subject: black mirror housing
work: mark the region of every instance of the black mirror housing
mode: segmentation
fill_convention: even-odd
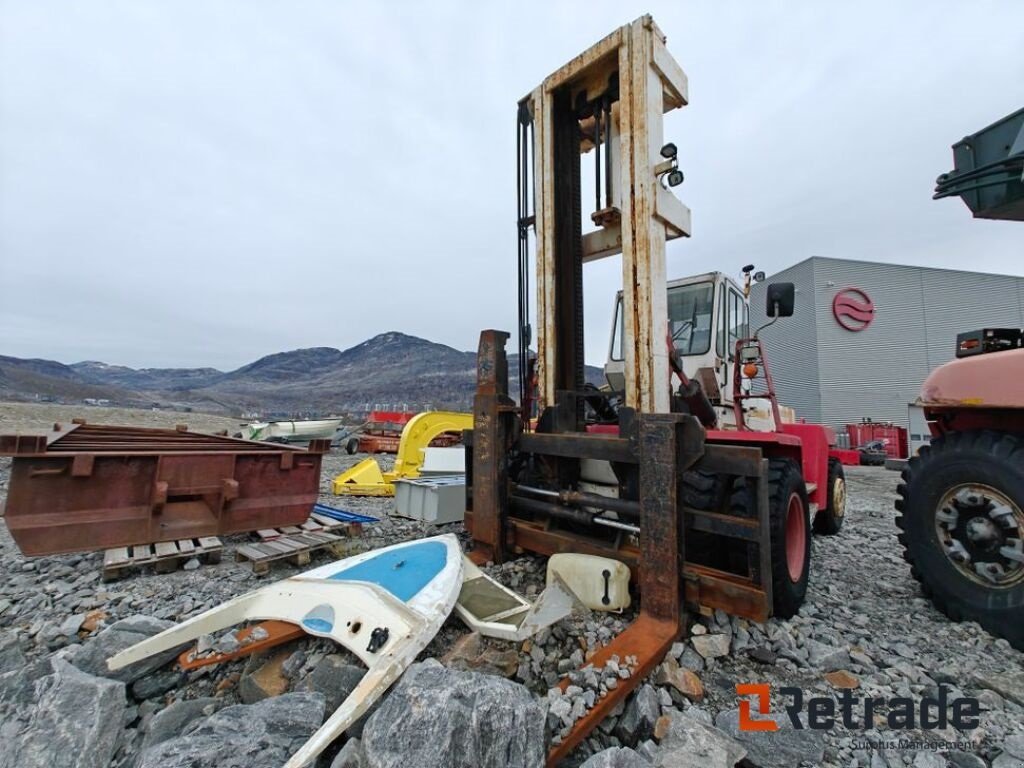
[[[767,286],[767,303],[766,312],[768,317],[788,317],[793,315],[795,306],[795,288],[794,283],[772,283]]]

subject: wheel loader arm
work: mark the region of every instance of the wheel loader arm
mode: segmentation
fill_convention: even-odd
[[[392,483],[394,479],[418,477],[424,460],[424,451],[434,439],[446,432],[460,432],[473,428],[473,415],[468,413],[440,411],[432,411],[419,414],[409,421],[403,430],[393,471],[384,473],[385,480]]]

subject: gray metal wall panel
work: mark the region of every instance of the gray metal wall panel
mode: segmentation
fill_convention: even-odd
[[[819,384],[819,357],[816,325],[818,321],[814,307],[814,261],[809,258],[773,276],[772,282],[794,282],[796,289],[796,305],[794,317],[780,319],[772,326],[764,330],[761,335],[780,403],[795,409],[798,416],[813,422],[821,420],[821,390]],[[753,285],[751,299],[751,331],[767,322],[765,310],[766,283]]]
[[[925,298],[925,316],[929,369],[953,359],[955,352],[955,341],[958,333],[988,327],[1024,327],[1019,287],[1024,281],[1004,276],[934,269],[921,271],[923,294]]]
[[[983,327],[1024,327],[1024,278],[815,257],[770,277],[770,281],[791,281],[797,283],[797,314],[781,321],[763,333],[781,402],[796,407],[799,415],[838,427],[867,418],[907,425],[907,404],[917,398],[921,382],[933,368],[953,358],[956,333]],[[849,286],[862,288],[874,302],[876,316],[869,327],[857,333],[843,329],[832,315],[832,301],[837,292]],[[752,326],[764,322],[765,283],[752,290]],[[802,359],[801,350],[815,357],[813,362]],[[807,333],[813,327],[813,340]]]
[[[815,260],[817,296],[816,300],[822,395],[822,421],[835,427],[867,418],[907,425],[907,404],[916,398],[922,381],[930,369],[927,360],[923,294],[919,268],[819,258]],[[842,327],[833,316],[832,303],[835,295],[846,287],[859,287],[869,295],[875,307],[874,321],[862,331],[852,332]]]

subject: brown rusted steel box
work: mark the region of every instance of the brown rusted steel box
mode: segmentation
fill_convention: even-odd
[[[204,536],[214,536],[305,523],[319,494],[322,453],[329,449],[329,441],[313,441],[307,449],[190,432],[181,427],[175,430],[77,424],[66,430],[57,425],[49,436],[0,436],[0,454],[13,456],[6,508],[6,525],[24,555],[50,555]]]

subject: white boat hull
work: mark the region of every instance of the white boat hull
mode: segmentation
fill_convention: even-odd
[[[454,610],[470,629],[488,637],[516,642],[521,642],[569,615],[577,601],[575,596],[559,579],[549,584],[533,604],[490,577],[468,559],[464,557],[463,570],[463,584]]]
[[[245,439],[261,441],[272,440],[282,440],[290,442],[304,442],[315,439],[332,438],[341,426],[343,419],[337,419],[257,422],[249,423],[243,427],[242,434]]]
[[[407,668],[435,635],[455,605],[462,582],[463,559],[456,536],[447,535],[394,545],[332,563],[243,595],[116,654],[107,661],[111,671],[244,621],[275,619],[295,623],[311,634],[333,639],[356,655],[369,668],[360,683],[319,729],[288,762],[285,768],[299,768],[311,763],[332,742],[353,724]]]

